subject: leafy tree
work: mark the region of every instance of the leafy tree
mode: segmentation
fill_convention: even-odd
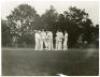
[[[90,28],[92,23],[90,19],[88,17],[88,13],[86,13],[84,9],[82,10],[78,8],[74,7],[70,7],[69,10],[70,11],[65,11],[64,14],[66,20],[66,24],[68,25],[64,25],[62,26],[67,26],[66,29],[68,31],[69,35],[69,42],[68,40],[69,44],[69,47],[72,47],[70,48],[75,47],[77,46],[77,42],[80,36],[80,35],[84,34],[83,35],[88,37],[88,38],[92,37],[88,35],[92,35],[88,33],[91,33]],[[84,36],[83,38],[86,40],[86,39]],[[89,41],[88,39],[87,41]]]
[[[86,17],[86,21],[81,24],[84,26],[83,31],[83,35],[84,33],[83,38],[83,42],[86,41],[87,41],[88,44],[92,42],[92,31],[93,33],[92,26],[93,28],[91,20],[87,18]]]
[[[45,10],[47,11],[41,16],[42,25],[41,25],[43,29],[50,30],[54,31],[56,28],[57,14],[57,13],[53,6],[51,6],[49,10]]]
[[[67,25],[66,27],[67,24],[65,16],[63,14],[59,14],[58,17],[57,21],[58,19],[57,23],[57,27],[56,25],[57,30],[59,30],[63,32],[63,31],[67,29]]]
[[[26,32],[22,34],[24,35],[20,36],[22,37],[18,39],[18,43],[20,47],[32,47],[33,49],[35,42],[34,37],[34,33]]]
[[[36,13],[35,9],[30,6],[31,5],[26,4],[22,4],[20,5],[12,11],[12,13],[8,16],[7,17],[9,24],[9,26],[11,30],[11,32],[14,38],[16,38],[17,42],[18,40],[18,39],[22,37],[22,35],[28,31],[29,31],[29,33],[38,26],[35,24],[37,23],[37,19],[39,19],[39,15]],[[26,36],[29,38],[31,37]]]
[[[8,25],[7,26],[7,21],[5,20],[1,20],[1,24],[2,36],[2,46],[7,46],[11,45],[11,40],[10,29]]]

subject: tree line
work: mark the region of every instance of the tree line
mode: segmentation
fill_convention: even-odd
[[[92,46],[98,47],[99,30],[99,26],[98,23],[95,27],[92,22],[90,18],[89,20],[89,14],[85,12],[85,9],[80,9],[74,6],[75,7],[70,6],[68,10],[66,10],[61,14],[57,13],[56,9],[52,6],[47,10],[46,9],[45,13],[40,16],[36,11],[34,8],[27,4],[22,4],[12,10],[11,15],[10,13],[7,17],[6,16],[7,20],[1,20],[2,36],[2,46],[4,47],[8,46],[6,47],[34,47],[35,43],[34,38],[34,30],[43,30],[41,29],[52,31],[55,38],[55,34],[57,30],[62,31],[62,32],[67,31],[68,33],[68,47],[71,48],[84,48],[89,46],[90,45],[94,45]],[[54,42],[55,44],[55,40],[54,38]]]

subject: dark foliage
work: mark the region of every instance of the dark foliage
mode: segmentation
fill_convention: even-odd
[[[66,30],[68,33],[68,44],[69,48],[81,48],[85,46],[83,45],[88,45],[92,43],[93,44],[99,45],[96,43],[99,37],[98,36],[98,32],[99,30],[98,25],[95,27],[92,22],[90,18],[89,20],[88,13],[86,13],[84,9],[80,9],[76,7],[70,7],[68,11],[64,11],[64,13],[62,14],[58,14],[53,6],[49,7],[51,8],[47,10],[46,11],[43,15],[39,16],[35,10],[34,8],[29,5],[25,4],[22,4],[15,8],[9,16],[7,16],[7,20],[6,21],[2,20],[2,44],[3,46],[7,46],[9,43],[9,46],[16,44],[20,47],[20,45],[27,47],[34,47],[35,42],[34,41],[34,30],[41,30],[43,29],[52,31],[54,35],[54,38],[55,38],[55,34],[57,30],[59,30],[63,32],[63,34]],[[14,37],[16,38],[16,42],[15,44],[12,38]],[[55,43],[55,39],[54,39],[54,43]]]

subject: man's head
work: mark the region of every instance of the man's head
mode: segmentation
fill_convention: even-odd
[[[66,29],[64,32],[64,33],[68,33]]]
[[[43,28],[42,31],[45,31]]]

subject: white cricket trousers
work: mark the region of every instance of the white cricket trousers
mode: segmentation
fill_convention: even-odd
[[[43,44],[46,48],[47,50],[47,43],[46,39],[42,39],[40,45],[41,45],[40,49],[43,50],[44,49]]]
[[[41,45],[40,47],[40,41],[41,40],[37,39],[35,41],[35,50],[40,50]]]
[[[68,50],[67,42],[69,41],[65,40],[63,44],[63,50]]]
[[[53,50],[53,42],[54,41],[50,40],[48,42],[48,50]]]
[[[57,41],[56,44],[56,50],[62,50],[62,41]]]

